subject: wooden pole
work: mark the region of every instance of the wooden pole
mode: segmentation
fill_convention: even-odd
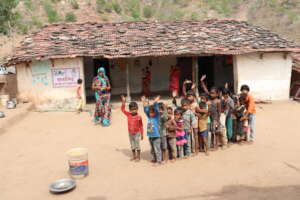
[[[199,94],[198,86],[199,84],[199,70],[198,61],[198,57],[193,57],[193,64],[194,78],[194,82],[196,86],[196,95],[198,98]]]
[[[130,88],[130,80],[129,73],[129,69],[130,63],[129,65],[130,60],[128,59],[127,58],[126,67],[126,82],[127,94],[127,98],[129,102],[131,101]]]

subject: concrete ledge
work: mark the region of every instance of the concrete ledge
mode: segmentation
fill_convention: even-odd
[[[18,104],[16,109],[8,109],[0,108],[0,110],[4,112],[5,114],[5,118],[0,118],[0,134],[2,134],[6,131],[5,130],[14,125],[26,117],[29,113],[31,111],[34,109],[34,104],[32,103],[27,103],[25,104]]]

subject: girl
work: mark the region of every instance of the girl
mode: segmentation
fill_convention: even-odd
[[[212,87],[210,91],[210,101],[208,107],[209,113],[211,120],[211,132],[212,146],[214,150],[217,150],[218,148],[218,143],[217,134],[220,130],[220,123],[221,105],[220,101],[218,98],[218,92],[216,87]]]
[[[170,91],[173,98],[175,98],[179,96],[179,87],[180,75],[180,71],[179,67],[175,66],[171,66],[169,85],[170,85]]]
[[[184,157],[184,146],[187,142],[185,138],[184,123],[183,119],[182,118],[182,113],[183,111],[179,108],[177,108],[174,113],[174,119],[178,128],[177,129],[175,132],[176,132],[176,144],[178,148],[178,151],[179,155],[178,155],[180,159]]]

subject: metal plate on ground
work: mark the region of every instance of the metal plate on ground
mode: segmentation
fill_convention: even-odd
[[[63,193],[71,190],[75,188],[76,187],[76,183],[75,180],[68,178],[63,178],[65,179],[60,179],[53,182],[49,187],[49,191],[52,193]]]

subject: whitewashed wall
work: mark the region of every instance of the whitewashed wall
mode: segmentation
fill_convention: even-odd
[[[152,65],[149,69],[152,75],[151,86],[151,91],[155,92],[156,91],[165,91],[169,89],[169,74],[171,65],[176,65],[176,57],[160,57],[162,58],[154,57],[146,57],[144,58],[139,58],[140,62],[139,66],[135,65],[134,59],[130,59],[129,76],[131,93],[140,93],[142,90],[142,68],[148,66],[150,60],[152,61]],[[117,94],[126,93],[126,69],[121,70],[118,66],[110,69],[111,76],[111,80],[113,87],[112,94]]]
[[[236,56],[234,69],[237,82],[238,90],[241,85],[245,84],[249,85],[251,92],[255,98],[258,98],[268,100],[285,100],[289,99],[289,93],[291,77],[292,60],[289,54],[285,59],[283,53],[264,53],[262,59],[258,53],[251,54],[247,54],[241,55]]]
[[[34,61],[28,65],[22,64],[17,65],[18,94],[19,98],[26,99],[33,101],[38,104],[41,103],[56,100],[61,100],[68,99],[76,97],[76,87],[78,86],[72,87],[54,88],[53,85],[52,73],[51,69],[56,68],[80,68],[80,78],[83,79],[84,84],[83,59],[81,58],[73,58],[71,59],[55,59],[52,64],[50,60],[40,61]],[[35,80],[34,73],[39,73],[44,74],[37,80]],[[36,69],[41,69],[40,72],[35,72]],[[84,92],[83,94],[84,98],[85,96]]]

